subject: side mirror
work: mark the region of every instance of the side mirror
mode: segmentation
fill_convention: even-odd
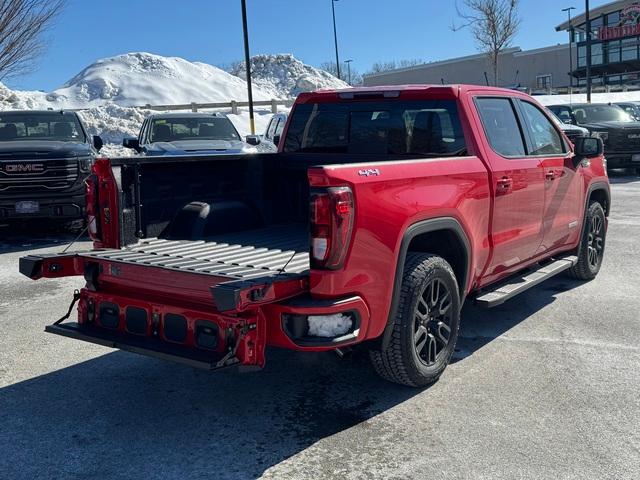
[[[125,148],[129,148],[134,150],[139,153],[141,150],[139,142],[140,141],[136,138],[124,138],[122,144]]]
[[[577,137],[574,144],[575,148],[574,152],[577,160],[581,160],[584,158],[593,158],[602,155],[604,150],[602,138],[590,136],[592,137]]]
[[[279,144],[281,136],[279,135],[274,135],[273,140],[273,142],[277,147]]]
[[[94,148],[98,151],[100,151],[104,145],[104,143],[101,137],[97,135],[95,135],[92,137],[92,141]]]
[[[260,144],[261,142],[260,137],[257,135],[249,135],[245,137],[246,143],[248,143],[250,145],[256,146]]]

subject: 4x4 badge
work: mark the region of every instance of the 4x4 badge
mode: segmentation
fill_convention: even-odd
[[[358,171],[358,175],[367,177],[370,176],[379,176],[380,174],[380,170],[376,168],[377,169],[361,169]]]

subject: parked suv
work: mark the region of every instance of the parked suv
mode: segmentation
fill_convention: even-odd
[[[102,140],[96,135],[91,140],[76,112],[62,111],[0,111],[0,224],[37,219],[49,219],[62,222],[80,222],[84,219],[85,197],[85,179],[90,173],[95,156],[102,146]]]
[[[274,151],[277,151],[278,145],[288,117],[288,113],[278,113],[273,115],[268,124],[262,139],[262,144],[268,147]]]
[[[607,162],[608,168],[635,168],[640,174],[640,122],[635,121],[633,117],[619,106],[610,104],[593,104],[554,105],[547,107],[553,112],[564,122],[585,127],[594,135],[599,136],[604,141],[604,151]]]
[[[124,138],[123,146],[134,150],[141,155],[152,156],[235,153],[251,153],[256,151],[255,147],[244,142],[233,124],[223,113],[166,113],[164,114],[154,114],[145,119],[137,138]]]

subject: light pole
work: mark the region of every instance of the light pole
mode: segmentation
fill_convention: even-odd
[[[589,0],[585,0],[586,26],[585,24],[586,30],[586,89],[587,103],[591,103],[591,89],[592,85],[591,78],[591,27],[589,7]]]
[[[255,136],[255,128],[253,104],[251,77],[251,70],[249,46],[246,7],[246,0],[241,0],[242,15],[245,59],[246,77],[248,93],[249,110],[250,128],[251,134]]]
[[[569,43],[569,93],[571,96],[572,90],[572,50],[573,32],[573,28],[571,24],[571,11],[575,9],[575,7],[568,7],[561,10],[568,13],[568,21],[570,38]]]
[[[348,74],[348,84],[351,85],[351,76],[350,63],[354,60],[352,59],[348,59],[343,62],[347,64]]]
[[[338,47],[337,34],[335,14],[335,2],[339,1],[337,0],[331,0],[333,20],[334,40],[335,46],[336,64],[337,76],[340,80],[341,77],[340,70],[340,65],[338,51]]]

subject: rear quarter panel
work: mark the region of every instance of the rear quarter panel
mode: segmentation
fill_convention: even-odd
[[[312,270],[310,277],[311,295],[320,298],[356,294],[364,298],[371,312],[371,319],[367,338],[375,338],[382,334],[388,319],[394,287],[394,277],[404,231],[413,224],[430,218],[451,217],[456,218],[464,230],[471,246],[469,279],[465,288],[466,293],[484,268],[489,252],[488,232],[490,209],[490,197],[487,168],[477,156],[410,160],[317,167],[309,170],[310,186],[319,187],[349,185],[354,193],[356,214],[349,254],[343,268],[336,271]],[[380,174],[363,175],[367,169],[376,169]]]

